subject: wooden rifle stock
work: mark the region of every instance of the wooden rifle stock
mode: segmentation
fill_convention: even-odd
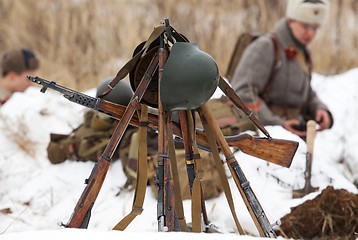
[[[247,154],[267,161],[284,167],[290,167],[292,161],[298,146],[298,142],[280,139],[260,138],[255,138],[248,134],[240,134],[242,135],[226,136],[225,138],[230,147],[237,147],[243,152]],[[121,119],[122,118],[125,107],[117,104],[106,101],[102,101],[98,110],[99,111],[117,119]],[[196,131],[197,139],[197,143],[202,146],[209,148],[208,140],[204,131],[197,129]],[[158,116],[154,114],[149,114],[148,119],[149,123],[148,127],[155,130],[158,130]],[[177,136],[182,137],[181,125],[172,121],[173,133]],[[134,115],[130,122],[134,126],[139,126],[139,119]]]
[[[85,180],[87,185],[81,196],[69,221],[66,227],[69,228],[87,228],[91,214],[91,210],[102,186],[108,170],[113,154],[117,147],[137,107],[136,104],[140,101],[150,82],[151,78],[155,71],[158,65],[158,56],[156,55],[150,64],[147,71],[148,74],[143,76],[142,80],[135,92],[128,106],[124,110],[122,117],[112,135],[112,136],[103,153],[93,169],[89,179]]]
[[[243,152],[249,155],[257,157],[278,165],[286,167],[290,167],[293,157],[295,154],[298,147],[298,142],[287,140],[279,139],[257,138],[253,137],[248,134],[244,134],[235,136],[230,136],[224,137],[229,144],[229,146],[236,146]]]

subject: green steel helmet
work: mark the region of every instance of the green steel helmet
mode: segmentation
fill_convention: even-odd
[[[155,54],[159,48],[160,44],[160,38],[158,37],[149,45],[148,49],[140,58],[135,64],[129,74],[130,84],[134,92],[136,90],[149,65]],[[156,69],[150,83],[145,92],[142,98],[141,102],[150,106],[154,108],[158,108],[158,69]],[[171,36],[178,42],[185,41],[189,41],[183,34],[177,33]],[[142,42],[134,49],[133,56],[134,56],[143,49],[146,42]]]
[[[111,102],[122,105],[128,105],[133,95],[133,92],[129,84],[123,80],[122,80],[118,82],[118,83],[112,90],[109,94],[106,95],[103,99],[108,101]],[[107,78],[100,83],[97,88],[96,97],[97,97],[103,93],[113,78]]]
[[[179,42],[173,45],[168,59],[164,68],[162,78],[160,82],[160,94],[163,107],[166,111],[185,110],[196,109],[208,101],[214,93],[217,87],[219,79],[219,73],[217,65],[214,59],[208,54],[200,50],[197,44],[193,43]]]

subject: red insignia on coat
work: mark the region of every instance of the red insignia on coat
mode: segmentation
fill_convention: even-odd
[[[296,56],[297,55],[297,51],[294,46],[290,45],[284,49],[287,56],[289,60],[293,60]]]
[[[246,104],[247,107],[251,110],[256,110],[256,111],[260,109],[261,102],[261,98],[258,98],[257,102],[255,103],[257,104],[252,105]]]

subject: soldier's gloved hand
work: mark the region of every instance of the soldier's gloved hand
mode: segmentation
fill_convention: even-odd
[[[301,137],[307,136],[306,135],[306,131],[301,131],[297,130],[297,126],[301,125],[300,124],[300,122],[298,120],[294,119],[290,119],[285,121],[283,127],[287,130]]]
[[[331,119],[327,111],[323,109],[319,109],[316,111],[315,118],[316,122],[319,123],[320,129],[319,127],[318,131],[326,130],[324,129],[329,129],[331,125]]]

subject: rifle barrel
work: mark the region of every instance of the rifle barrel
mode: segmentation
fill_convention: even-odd
[[[101,103],[101,99],[99,98],[95,98],[90,96],[59,85],[54,81],[49,81],[41,78],[37,76],[35,77],[31,76],[27,76],[28,79],[33,82],[43,86],[41,90],[39,90],[43,93],[45,93],[47,89],[48,88],[52,89],[63,94],[64,97],[71,101],[94,110],[98,110],[99,107]]]

